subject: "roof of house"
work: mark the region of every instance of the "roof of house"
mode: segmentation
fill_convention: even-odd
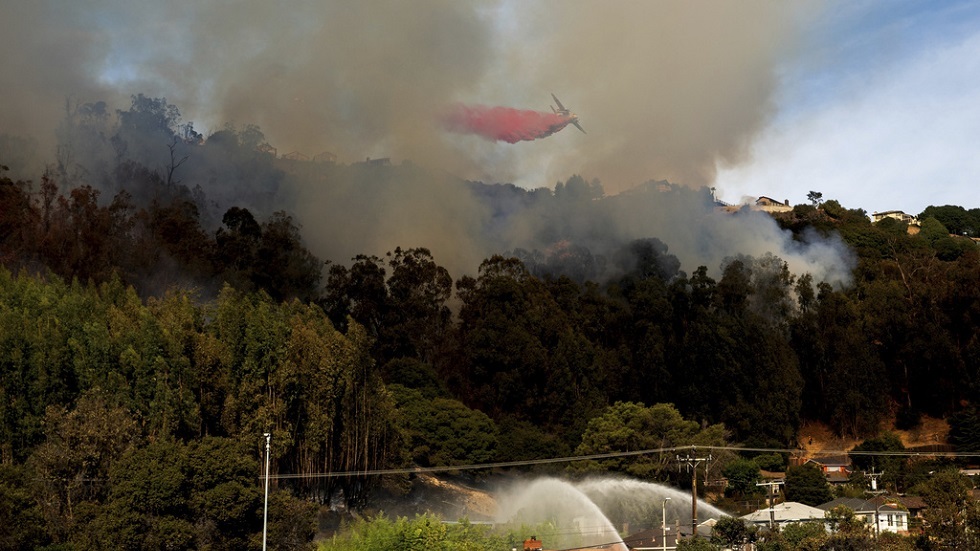
[[[663,545],[663,528],[645,530],[631,534],[622,540],[628,548],[655,547]],[[677,539],[679,535],[683,536],[683,534],[679,534],[676,527],[668,524],[666,528],[666,536],[667,544],[672,546],[676,544]]]
[[[848,455],[844,454],[842,455],[838,455],[818,457],[811,458],[806,462],[812,462],[820,465],[829,467],[836,466],[842,466],[847,467],[852,464],[851,458]]]
[[[877,505],[883,503],[896,503],[911,511],[919,510],[927,508],[927,505],[921,496],[903,496],[881,495],[868,500]]]
[[[756,203],[765,202],[769,202],[779,204],[785,204],[784,201],[781,201],[768,196],[759,196],[756,201]]]
[[[823,521],[825,518],[825,511],[816,507],[812,507],[798,502],[784,502],[773,506],[773,516],[776,522],[795,522],[813,520],[818,520]],[[769,522],[770,518],[770,508],[764,508],[740,517],[747,521],[756,523]]]
[[[844,506],[855,512],[859,512],[874,511],[876,505],[864,499],[856,498],[837,498],[833,500],[817,506],[819,508],[825,511],[829,511],[838,506]]]
[[[878,496],[871,500],[866,500],[858,498],[838,498],[818,506],[821,510],[829,511],[838,506],[844,506],[850,509],[856,513],[865,513],[884,512],[906,512],[897,500],[891,496]]]

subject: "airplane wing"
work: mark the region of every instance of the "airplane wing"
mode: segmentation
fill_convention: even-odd
[[[551,94],[558,107],[559,112],[560,111],[567,111],[567,110],[553,93]]]
[[[582,128],[578,122],[579,121],[573,121],[574,126],[584,133],[586,133],[587,134],[585,130]]]

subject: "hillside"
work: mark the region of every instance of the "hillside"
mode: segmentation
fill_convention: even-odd
[[[832,454],[852,449],[856,445],[862,442],[862,438],[847,438],[836,435],[826,424],[816,421],[806,421],[799,429],[799,442],[807,457]],[[885,430],[897,434],[906,448],[917,448],[945,444],[949,430],[949,426],[945,420],[927,416],[923,416],[919,426],[909,430],[900,430],[895,428],[893,421],[888,423]]]

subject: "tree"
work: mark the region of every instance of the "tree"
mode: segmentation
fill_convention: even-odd
[[[274,212],[261,226],[247,209],[233,207],[224,213],[222,220],[226,228],[221,228],[215,233],[216,263],[226,283],[231,283],[237,288],[248,291],[261,289],[277,300],[287,300],[295,298],[307,301],[319,298],[323,263],[304,246],[298,226],[294,224],[292,217],[283,211]]]
[[[866,330],[856,331],[867,319],[860,308],[865,305],[856,301],[850,294],[835,290],[826,284],[820,284],[815,306],[799,314],[790,324],[791,341],[798,357],[804,381],[803,394],[803,407],[809,414],[825,421],[838,433],[844,435],[874,434],[888,411],[887,393],[881,391],[881,381],[886,378],[884,365]]]
[[[216,265],[222,276],[229,283],[242,290],[247,290],[252,288],[250,280],[252,268],[257,261],[257,253],[262,231],[261,227],[252,214],[247,208],[231,207],[225,213],[222,218],[223,228],[218,229],[215,236],[216,251],[215,256]]]
[[[366,328],[372,337],[377,337],[381,329],[389,307],[389,297],[386,281],[386,270],[381,259],[375,256],[358,255],[353,259],[353,263],[349,269],[339,264],[330,265],[325,295],[321,302],[325,311],[335,326],[343,330],[346,326],[346,320],[350,317]]]
[[[828,511],[827,516],[832,533],[828,543],[834,549],[845,549],[857,551],[876,549],[864,518],[857,517],[854,511],[845,506],[838,506]]]
[[[962,452],[975,452],[980,451],[980,413],[975,405],[963,409],[951,415],[948,420],[950,429],[947,439],[949,443],[955,446],[956,450]]]
[[[12,551],[41,548],[50,541],[50,536],[45,533],[45,520],[35,494],[31,492],[27,471],[23,466],[0,465],[0,551]]]
[[[189,513],[187,489],[187,457],[185,445],[166,439],[161,439],[126,455],[114,468],[110,479],[111,487],[107,503],[92,528],[95,547],[123,549],[173,548],[186,549],[193,545],[194,535],[193,521],[185,516]]]
[[[286,551],[312,551],[317,548],[313,540],[317,532],[317,505],[308,501],[296,498],[287,492],[279,491],[270,495],[269,502],[269,514],[268,539],[269,547]],[[250,541],[252,548],[261,548],[261,532],[255,532]]]
[[[819,546],[828,539],[824,522],[798,522],[788,524],[782,528],[781,534],[789,545],[791,549],[811,549],[815,551],[823,548]]]
[[[0,165],[0,262],[13,265],[26,260],[32,255],[36,236],[38,212],[34,208],[31,199],[31,192],[29,182],[19,181],[14,182],[3,173],[10,169],[6,166]]]
[[[758,493],[760,489],[755,485],[760,479],[761,475],[759,466],[754,461],[746,459],[739,458],[726,465],[721,474],[728,480],[728,486],[725,492],[730,492],[736,496],[736,498],[741,498]]]
[[[725,445],[725,428],[719,424],[702,428],[697,422],[684,419],[672,404],[656,404],[646,408],[642,403],[618,402],[590,421],[575,454],[579,455],[675,447],[687,445],[716,446]],[[578,463],[577,468],[592,471],[619,471],[643,479],[657,479],[663,477],[674,462],[674,455],[662,453],[626,458],[615,458]]]
[[[138,427],[130,412],[121,407],[112,407],[106,401],[112,398],[94,388],[80,398],[74,410],[70,411],[49,405],[45,421],[47,440],[37,447],[27,463],[38,478],[34,489],[41,502],[46,504],[44,511],[50,531],[56,540],[64,541],[75,528],[76,511],[80,503],[101,501],[105,496],[105,480],[114,464],[137,440]]]
[[[718,547],[706,539],[695,536],[694,537],[678,540],[676,548],[679,551],[717,551]]]
[[[262,495],[255,479],[259,462],[240,441],[210,437],[188,444],[161,438],[129,453],[113,469],[108,501],[80,539],[86,549],[213,549],[217,551],[254,547],[261,536]],[[314,504],[293,498],[286,490],[271,493],[269,508],[269,540],[272,547],[283,549],[310,549],[314,531]]]
[[[390,304],[384,324],[383,334],[379,340],[381,361],[401,357],[409,357],[431,362],[441,347],[443,336],[449,329],[451,313],[446,304],[452,293],[452,280],[447,270],[435,263],[428,249],[421,248],[404,250],[397,247],[393,253],[388,253],[388,263],[391,273],[386,282]]]
[[[884,480],[894,486],[900,480],[905,468],[906,459],[900,456],[892,456],[883,454],[879,456],[873,455],[873,452],[904,452],[905,448],[898,435],[892,432],[885,432],[875,438],[869,439],[855,446],[849,454],[855,467],[866,472],[874,471],[875,472],[884,473]]]
[[[928,217],[920,221],[920,231],[918,236],[926,240],[928,243],[933,244],[942,239],[947,238],[950,232],[943,224],[933,217]]]
[[[252,268],[252,280],[258,288],[264,290],[277,300],[283,300],[295,298],[306,301],[319,297],[323,263],[303,245],[299,228],[293,221],[292,217],[283,211],[277,211],[262,226],[262,231],[256,252],[256,263]]]
[[[432,466],[448,466],[487,463],[494,458],[498,432],[494,423],[486,414],[468,408],[459,401],[445,398],[425,398],[420,392],[393,384],[390,390],[395,396],[404,437],[415,463],[425,467]]]
[[[575,326],[542,282],[529,274],[525,266],[516,259],[494,256],[481,263],[479,278],[463,277],[457,283],[457,291],[462,304],[454,337],[452,354],[441,361],[438,368],[458,396],[466,396],[466,405],[487,412],[493,419],[509,414],[566,434],[570,438],[576,438],[590,415],[605,403],[594,347]]]
[[[755,527],[748,526],[745,521],[739,518],[730,516],[722,516],[716,523],[712,530],[711,541],[716,544],[720,544],[729,549],[735,549],[753,539],[755,535]]]
[[[823,194],[820,192],[814,191],[810,191],[807,196],[807,198],[811,203],[813,207],[818,207],[822,198]]]
[[[246,548],[250,539],[257,535],[260,522],[259,513],[262,503],[261,487],[253,482],[260,463],[242,442],[225,438],[207,437],[193,442],[188,446],[187,479],[188,484],[190,517],[194,519],[196,540],[200,546],[219,551]],[[282,507],[289,507],[289,503],[278,503],[272,510],[276,512]]]
[[[970,501],[969,494],[972,489],[971,481],[955,469],[949,468],[935,473],[929,480],[912,489],[921,495],[927,506],[923,514],[928,526],[928,535],[944,545],[954,549],[968,548],[969,538],[966,529],[967,512]]]
[[[832,496],[829,485],[821,469],[813,464],[806,464],[799,466],[789,467],[786,472],[785,483],[786,500],[803,503],[812,506],[816,506],[831,500]]]
[[[770,454],[764,454],[758,455],[752,458],[752,461],[757,464],[760,469],[763,470],[775,472],[780,472],[784,470],[786,466],[786,457],[778,453],[774,453]]]
[[[941,223],[951,233],[957,235],[976,236],[980,229],[980,222],[972,212],[967,210],[960,206],[949,205],[939,206],[934,206],[930,205],[924,209],[924,211],[918,215],[919,220],[934,219]]]

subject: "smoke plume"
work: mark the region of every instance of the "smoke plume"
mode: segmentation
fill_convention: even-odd
[[[172,179],[225,208],[235,204],[294,213],[312,250],[323,259],[345,263],[355,254],[382,254],[397,247],[426,247],[455,274],[472,273],[487,254],[522,249],[547,251],[563,240],[597,253],[607,241],[658,236],[690,271],[701,263],[716,271],[724,256],[773,252],[805,270],[812,265],[837,280],[846,267],[835,243],[796,244],[762,215],[718,218],[700,201],[668,201],[670,195],[648,190],[626,193],[654,179],[695,187],[711,184],[718,159],[737,164],[771,113],[780,67],[794,55],[806,16],[825,4],[796,3],[626,0],[601,6],[586,0],[556,3],[374,0],[370,2],[299,0],[285,4],[256,0],[223,1],[10,0],[0,21],[0,87],[0,163],[25,171],[11,176],[39,180],[38,168],[55,161],[90,163],[76,174],[81,182],[99,186],[98,173],[133,183],[113,166],[123,154],[157,174],[188,154]],[[526,136],[509,126],[481,126],[480,108],[459,108],[452,133],[441,123],[448,105],[515,105],[547,110],[553,91],[580,117],[590,134],[566,132],[512,146],[506,142]],[[128,139],[112,142],[117,111],[128,109],[131,96],[142,93],[180,108],[181,120],[205,136],[204,144],[172,154],[166,141]],[[255,159],[253,146],[235,148],[225,128],[237,130],[254,123],[277,156],[268,163]],[[88,138],[57,131],[65,118],[68,105],[87,106]],[[583,186],[554,183],[574,173],[601,180],[601,191],[573,200]],[[316,168],[281,158],[295,152],[289,159],[336,158],[335,166]],[[365,158],[392,158],[391,166],[354,166]],[[516,184],[469,189],[462,180]]]
[[[607,192],[620,192],[655,178],[692,186],[711,184],[718,158],[736,164],[771,113],[780,65],[793,57],[802,26],[823,3],[799,3],[623,0],[597,7],[588,0],[534,3],[505,0],[458,2],[447,0],[349,2],[302,0],[281,4],[258,0],[223,1],[10,0],[0,21],[0,81],[5,95],[0,107],[0,133],[35,136],[38,156],[44,160],[54,154],[53,132],[63,115],[66,96],[83,103],[102,101],[120,108],[136,93],[165,98],[205,135],[221,130],[226,123],[258,125],[280,154],[296,151],[311,156],[327,150],[343,162],[382,157],[404,159],[473,180],[514,182],[528,188],[548,186],[575,173],[602,178]],[[446,106],[457,104],[511,105],[547,111],[552,91],[589,127],[589,136],[563,134],[520,147],[447,133],[436,121]]]
[[[502,141],[513,144],[519,141],[530,141],[549,136],[561,130],[570,123],[570,119],[561,116],[557,114],[530,110],[523,110],[507,107],[468,106],[463,104],[457,104],[443,119],[444,127],[451,132],[478,135],[492,141]]]

